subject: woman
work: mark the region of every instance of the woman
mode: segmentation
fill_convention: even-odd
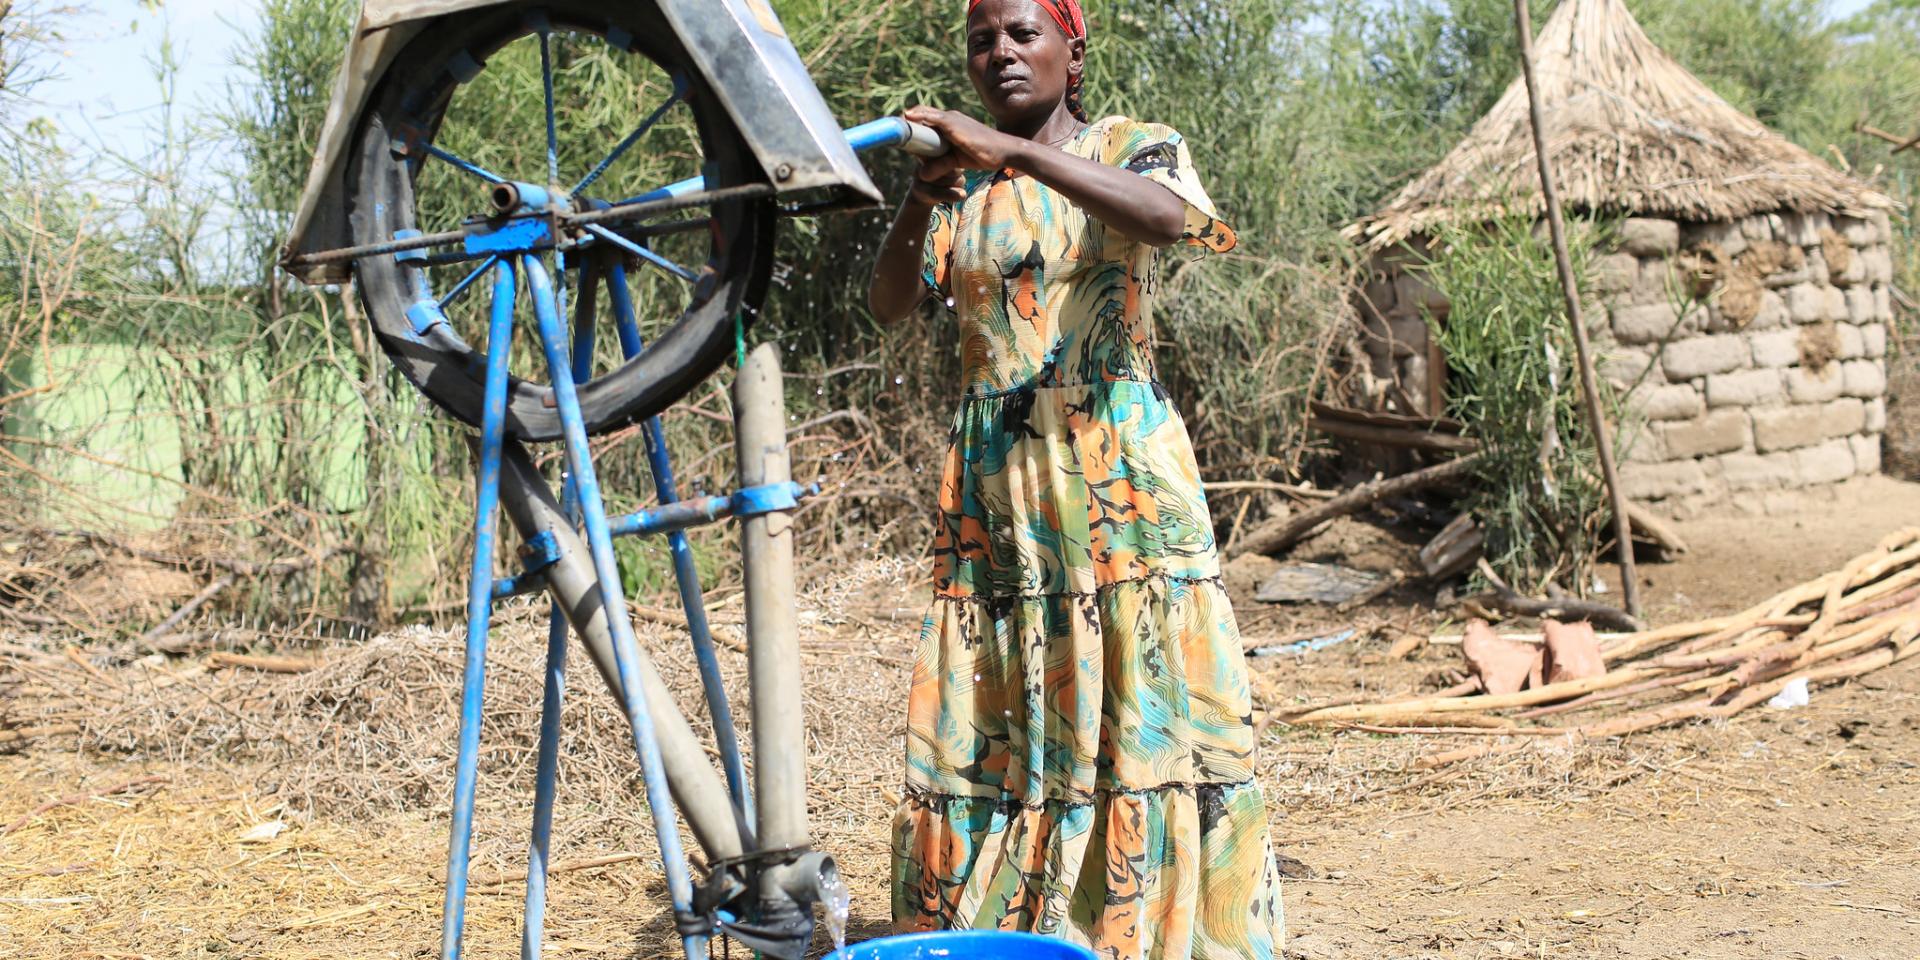
[[[1199,183],[1183,140],[1170,128],[1114,117],[1089,124],[1080,103],[1086,27],[1076,0],[971,0],[966,23],[967,72],[995,128],[954,113],[915,107],[906,116],[941,132],[951,152],[922,163],[874,268],[869,305],[883,322],[904,318],[932,292],[961,323],[965,390],[944,465],[935,553],[935,601],[924,624],[909,704],[907,793],[894,826],[895,924],[903,931],[951,928],[1026,929],[1090,945],[1115,960],[1240,960],[1279,956],[1283,925],[1261,794],[1254,780],[1250,696],[1237,629],[1219,574],[1212,529],[1185,426],[1154,375],[1150,313],[1161,250],[1179,241],[1222,252],[1236,242]]]

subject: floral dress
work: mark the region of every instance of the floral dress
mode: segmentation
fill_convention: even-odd
[[[1116,960],[1264,960],[1282,953],[1283,919],[1261,791],[1255,782],[1250,690],[1235,620],[1222,583],[1211,523],[1185,425],[1155,375],[1150,317],[1160,251],[1117,234],[1032,177],[1000,170],[967,174],[965,201],[936,208],[925,247],[926,281],[961,323],[966,387],[945,457],[935,544],[934,600],[922,628],[910,695],[906,794],[893,824],[894,919],[901,931],[962,928],[1026,930],[1066,938]],[[1179,133],[1115,116],[1090,125],[1061,149],[1133,171],[1170,189],[1186,203],[1185,242],[1212,251],[1232,249],[1235,234],[1216,217]]]

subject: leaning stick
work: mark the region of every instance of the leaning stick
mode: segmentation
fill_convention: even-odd
[[[1611,497],[1623,597],[1627,615],[1637,618],[1641,613],[1633,554],[1629,502],[1616,471],[1611,431],[1603,414],[1583,314],[1581,298],[1568,249],[1559,198],[1552,171],[1532,50],[1532,31],[1527,0],[1514,0],[1514,13],[1525,86],[1528,98],[1530,126],[1551,242],[1571,330],[1575,344],[1583,398],[1594,436],[1601,472]]]

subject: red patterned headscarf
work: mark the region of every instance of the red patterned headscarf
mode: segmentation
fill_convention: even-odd
[[[1079,0],[1032,0],[1052,17],[1069,39],[1085,39],[1087,35],[1086,23]],[[1072,114],[1082,122],[1090,122],[1082,104],[1082,77],[1077,76],[1070,78],[1066,96],[1067,104]],[[983,0],[969,0],[967,10],[969,16]]]

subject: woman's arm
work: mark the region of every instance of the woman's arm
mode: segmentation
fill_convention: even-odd
[[[905,113],[908,119],[937,129],[950,146],[949,158],[967,170],[1013,168],[1036,178],[1073,201],[1095,219],[1132,240],[1157,247],[1169,246],[1182,238],[1186,222],[1185,203],[1170,190],[1131,171],[1075,156],[1059,149],[999,132],[961,114],[916,106]]]
[[[916,172],[915,180],[884,240],[870,280],[869,307],[874,317],[882,323],[893,323],[908,316],[925,298],[928,292],[922,274],[923,252],[932,212],[937,204],[965,199],[959,175],[944,157],[922,161]]]

